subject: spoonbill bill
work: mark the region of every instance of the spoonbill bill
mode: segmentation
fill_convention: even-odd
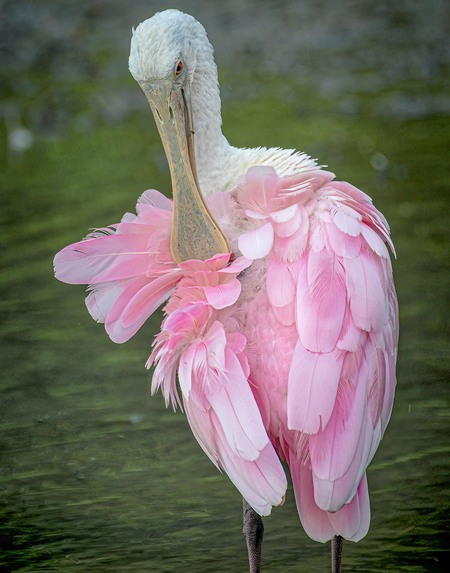
[[[192,17],[174,9],[158,13],[138,26],[132,34],[129,68],[148,100],[163,143],[171,173],[173,201],[150,189],[137,200],[137,214],[126,213],[119,223],[92,232],[82,241],[66,247],[55,256],[55,277],[72,284],[88,284],[87,308],[96,321],[104,323],[111,340],[121,343],[132,337],[159,306],[166,302],[161,330],[155,337],[147,366],[154,366],[152,393],[161,388],[167,403],[184,410],[195,438],[211,461],[228,475],[242,496],[244,529],[251,573],[260,572],[263,519],[284,502],[287,484],[283,461],[290,472],[300,520],[308,536],[322,543],[331,540],[332,572],[342,571],[342,540],[360,541],[368,532],[370,515],[366,470],[385,431],[393,404],[398,333],[398,308],[387,244],[394,253],[387,222],[368,195],[346,182],[340,182],[303,152],[276,148],[239,149],[230,145],[222,133],[221,104],[214,51],[201,24]]]

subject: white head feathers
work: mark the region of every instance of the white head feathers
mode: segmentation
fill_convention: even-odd
[[[178,61],[182,58],[187,68],[188,76],[191,82],[199,59],[215,66],[213,58],[213,49],[207,37],[206,31],[200,23],[191,16],[175,9],[171,9],[158,13],[141,23],[133,32],[129,60],[129,70],[138,83],[159,79],[168,78],[172,73]]]

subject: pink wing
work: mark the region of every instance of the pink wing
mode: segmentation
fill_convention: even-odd
[[[287,485],[285,474],[274,448],[270,441],[248,380],[249,368],[245,353],[246,337],[238,331],[225,330],[223,318],[235,304],[240,292],[240,284],[236,277],[251,263],[241,257],[229,264],[230,255],[219,255],[208,261],[189,261],[179,264],[184,274],[165,309],[166,316],[161,331],[156,338],[149,364],[155,364],[152,387],[154,393],[160,386],[167,402],[182,404],[186,412],[190,426],[201,447],[217,467],[224,470],[249,504],[262,515],[269,515],[273,506],[282,504]],[[176,383],[176,374],[179,381],[179,390]]]
[[[294,180],[267,178],[266,169],[252,168],[253,172],[247,187],[247,175],[237,195],[242,207],[246,207],[248,188],[258,195],[257,176],[265,181],[258,186],[264,190],[264,202],[253,199],[253,211],[246,209],[247,217],[255,219],[254,228],[239,237],[239,246],[246,257],[256,259],[267,256],[267,297],[279,324],[279,344],[283,339],[283,329],[296,329],[298,338],[291,359],[287,384],[287,431],[295,435],[294,442],[302,445],[297,450],[292,446],[287,454],[300,514],[306,530],[315,539],[325,541],[337,533],[349,539],[358,540],[366,534],[370,517],[365,471],[375,452],[389,420],[394,396],[398,327],[397,303],[390,260],[385,241],[393,248],[386,220],[374,207],[369,197],[347,183],[333,182],[331,174],[324,180],[323,172],[311,171]]]
[[[241,494],[256,511],[262,515],[270,514],[272,507],[279,505],[283,502],[287,484],[285,474],[273,446],[270,442],[241,362],[232,341],[228,341],[221,323],[216,321],[208,332],[207,337],[193,342],[182,354],[178,374],[186,413],[193,432],[202,448],[217,466],[224,469]]]
[[[107,228],[94,231],[83,240],[65,247],[55,257],[54,262],[56,279],[72,284],[88,284],[90,293],[86,300],[87,309],[97,322],[105,323],[106,330],[113,341],[120,343],[124,342],[134,335],[148,318],[170,295],[180,276],[170,253],[170,238],[172,218],[172,202],[155,190],[149,190],[142,195],[137,204],[137,215],[127,213],[120,223]]]

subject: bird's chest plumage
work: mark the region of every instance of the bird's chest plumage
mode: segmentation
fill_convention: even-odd
[[[237,328],[245,335],[247,342],[245,351],[250,365],[249,381],[264,423],[272,442],[281,456],[286,457],[285,444],[294,440],[293,432],[288,430],[286,405],[289,370],[293,353],[298,336],[295,324],[287,326],[282,324],[275,315],[267,295],[266,282],[266,270],[264,261],[252,268],[245,270],[239,278],[242,286],[242,290],[239,302],[230,316],[230,327]]]

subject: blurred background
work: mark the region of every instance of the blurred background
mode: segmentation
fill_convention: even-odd
[[[146,100],[126,69],[132,27],[161,9],[177,6],[203,22],[215,47],[221,83],[224,132],[233,145],[295,147],[315,157],[330,170],[368,192],[390,221],[398,258],[394,268],[400,304],[401,330],[397,396],[390,426],[368,473],[373,517],[370,532],[361,543],[345,545],[345,571],[442,572],[448,517],[448,313],[445,285],[448,280],[448,164],[450,144],[449,7],[445,0],[355,1],[299,0],[274,2],[267,0],[180,1],[66,0],[4,0],[0,2],[0,193],[1,334],[0,415],[0,571],[174,572],[246,571],[246,552],[241,532],[241,500],[233,485],[212,466],[194,440],[183,414],[166,410],[160,394],[150,398],[150,373],[143,368],[162,315],[158,314],[125,346],[114,345],[84,309],[84,289],[58,283],[53,277],[52,258],[60,248],[83,237],[89,229],[117,222],[125,211],[133,211],[138,196],[149,186],[170,194],[169,175],[161,145]],[[308,539],[301,529],[290,489],[286,504],[267,519],[263,558],[266,572],[327,571],[330,549]]]

